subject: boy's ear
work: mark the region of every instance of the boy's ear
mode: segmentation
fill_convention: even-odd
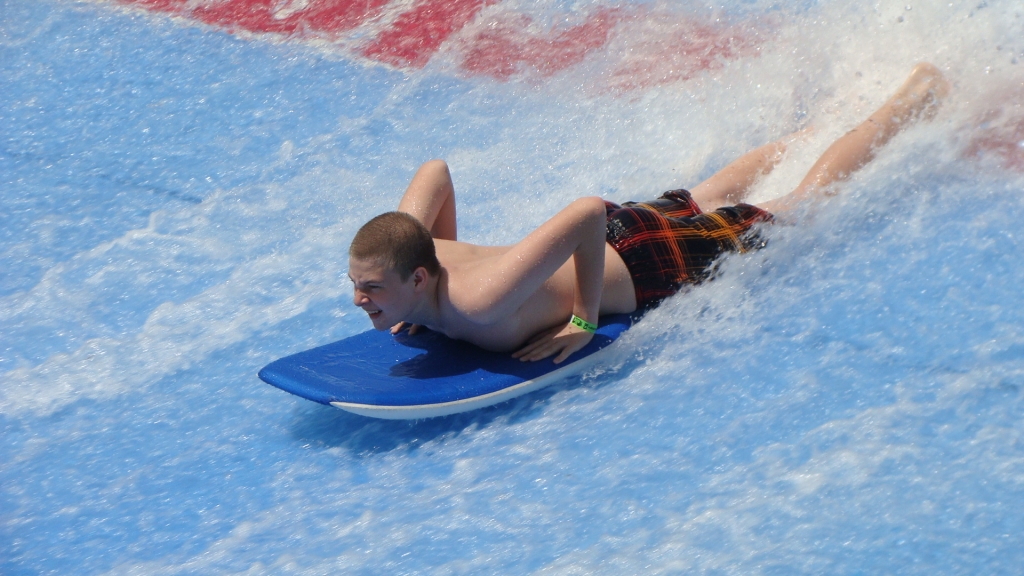
[[[425,288],[427,284],[427,280],[429,279],[429,275],[425,267],[420,266],[413,271],[412,276],[414,288],[419,289]]]

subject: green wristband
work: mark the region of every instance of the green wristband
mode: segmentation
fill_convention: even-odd
[[[598,328],[596,324],[593,324],[573,314],[569,323],[591,333],[595,333]]]

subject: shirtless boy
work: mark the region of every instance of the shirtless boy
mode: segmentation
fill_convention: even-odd
[[[758,246],[755,225],[828,193],[828,188],[873,159],[876,150],[915,120],[932,114],[950,86],[934,65],[918,64],[898,91],[863,123],[830,145],[792,194],[757,205],[739,203],[758,176],[768,173],[780,161],[786,143],[777,141],[749,152],[691,190],[674,190],[651,202],[618,206],[597,197],[578,198],[514,246],[480,246],[457,241],[454,189],[446,163],[437,159],[420,166],[395,212],[380,215],[362,227],[351,244],[349,274],[354,286],[354,304],[366,311],[376,329],[398,331],[405,324],[420,325],[493,351],[515,351],[513,356],[533,362],[554,355],[557,364],[588,343],[600,315],[631,312],[654,305],[684,285],[705,279],[714,260],[725,251],[743,251]]]

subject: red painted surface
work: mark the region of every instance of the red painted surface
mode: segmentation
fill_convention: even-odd
[[[701,73],[719,68],[727,61],[757,54],[749,26],[746,30],[694,22],[672,12],[652,13],[649,9],[634,6],[597,8],[588,14],[574,15],[574,24],[539,27],[533,18],[517,7],[506,9],[496,0],[282,0],[113,0],[118,3],[183,17],[233,32],[265,33],[299,37],[319,37],[338,41],[355,55],[400,68],[421,68],[444,47],[463,74],[506,80],[516,76],[545,78],[572,67],[593,54],[599,77],[592,88],[598,91],[627,92],[691,78]]]
[[[485,0],[422,0],[410,10],[401,14],[394,23],[361,51],[364,56],[386,63],[401,67],[423,67],[444,41],[471,21],[485,5]]]
[[[980,160],[989,166],[995,165],[1002,169],[1024,172],[1024,86],[995,87],[989,92],[976,100],[976,104],[984,110],[967,123],[965,130],[971,134],[963,153],[967,158]]]
[[[1024,173],[1024,118],[1019,117],[997,128],[989,129],[980,129],[972,139],[966,151],[968,157],[995,162],[1001,168]]]
[[[758,55],[758,43],[750,28],[714,26],[691,20],[674,19],[670,22],[663,22],[665,15],[653,19],[662,21],[653,26],[654,31],[648,32],[642,28],[637,31],[638,40],[631,45],[631,54],[614,65],[608,73],[606,82],[609,91],[623,93],[688,80],[704,73],[720,69],[730,61]]]
[[[274,33],[290,35],[306,32],[321,33],[334,33],[345,32],[378,15],[389,0],[312,0],[305,7],[282,18],[275,16],[276,8],[285,4],[277,0],[228,0],[189,5],[189,0],[117,0],[121,3],[134,5],[151,10],[183,16],[232,31],[246,31],[260,33]]]
[[[500,79],[507,79],[527,67],[534,69],[543,76],[548,76],[578,63],[584,59],[587,53],[602,47],[607,43],[612,29],[623,14],[622,10],[602,9],[597,11],[581,24],[562,30],[553,30],[544,35],[530,35],[528,31],[533,20],[528,16],[520,14],[502,21],[482,23],[481,30],[469,38],[463,51],[463,68],[470,73],[486,75]]]

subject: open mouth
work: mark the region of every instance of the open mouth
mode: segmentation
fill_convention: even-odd
[[[371,317],[374,317],[379,315],[383,312],[381,310],[377,310],[373,311],[367,310],[367,314]]]

